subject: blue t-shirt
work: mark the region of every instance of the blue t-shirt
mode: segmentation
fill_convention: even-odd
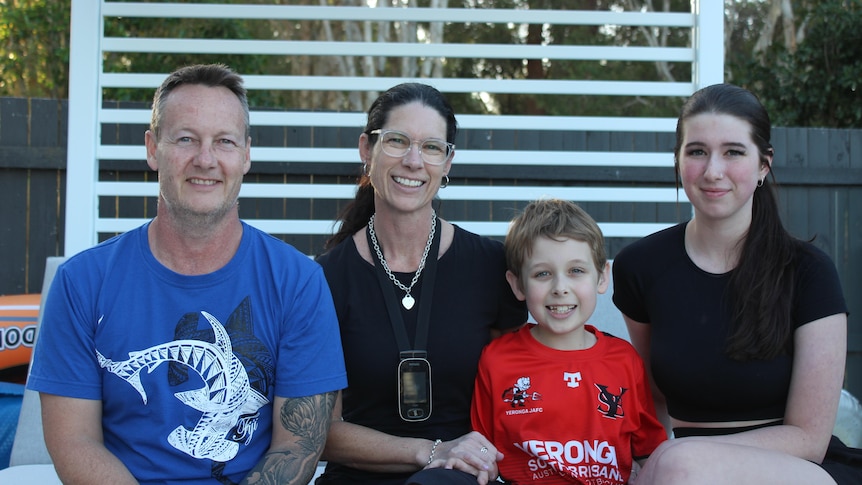
[[[287,244],[243,223],[243,236],[237,252],[228,264],[213,273],[195,276],[180,275],[159,264],[149,249],[146,224],[72,257],[58,268],[47,301],[27,387],[40,392],[102,401],[104,445],[121,460],[141,483],[220,483],[241,481],[263,456],[271,442],[274,396],[299,397],[339,390],[347,385],[337,320],[329,288],[319,265]]]

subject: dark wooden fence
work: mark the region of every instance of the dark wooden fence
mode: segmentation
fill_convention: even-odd
[[[857,395],[862,395],[862,130],[799,128],[775,128],[772,133],[775,150],[774,172],[781,186],[780,196],[785,224],[795,236],[808,239],[831,255],[837,265],[851,313],[850,322],[847,387]],[[75,223],[74,216],[67,222],[65,211],[65,182],[67,118],[67,101],[36,99],[0,98],[0,258],[0,294],[40,293],[46,257],[63,254],[65,225]],[[583,185],[655,186],[674,183],[672,170],[651,168],[618,170],[592,167],[547,168],[530,166],[528,159],[523,166],[459,166],[452,183],[488,184]],[[355,183],[357,164],[253,164],[247,180],[290,183]],[[287,204],[271,200],[242,200],[241,215],[271,218],[334,218],[344,201],[316,200]],[[672,151],[673,135],[665,133],[591,133],[574,142],[594,150],[639,150]],[[582,206],[597,218],[608,220],[618,213],[646,220],[672,222],[689,218],[690,210],[686,204],[652,204],[587,203]],[[459,133],[459,146],[469,145],[472,150],[491,140],[506,144],[507,149],[541,149],[553,143],[574,143],[570,140],[556,140],[561,134],[530,131],[491,133],[487,131]],[[329,146],[356,147],[358,132],[341,129],[327,131],[269,127],[252,131],[256,145],[288,146],[299,137],[325,138]],[[471,219],[508,220],[518,207],[506,203],[446,202],[440,213],[453,220],[468,212]],[[101,200],[100,209],[104,214],[120,214],[152,218],[156,206],[152,198]],[[152,180],[144,161],[103,163],[102,180]],[[118,144],[141,143],[145,127],[103,128],[102,139],[115,139]],[[284,236],[285,240],[309,255],[321,252],[324,236]],[[611,257],[629,241],[618,239],[608,242]]]

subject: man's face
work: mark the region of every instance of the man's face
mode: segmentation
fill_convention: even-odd
[[[149,166],[159,174],[160,195],[159,214],[163,209],[173,218],[191,223],[206,224],[217,222],[235,208],[243,176],[250,168],[250,138],[246,136],[245,114],[242,105],[235,95],[227,88],[198,85],[181,85],[170,93],[164,107],[158,137],[149,130],[146,134],[147,160]]]

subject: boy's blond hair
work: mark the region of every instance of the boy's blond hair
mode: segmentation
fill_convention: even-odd
[[[607,264],[607,256],[602,232],[593,218],[575,203],[559,199],[548,198],[530,202],[521,213],[512,220],[505,241],[506,258],[508,269],[523,282],[521,271],[525,262],[531,255],[536,239],[544,237],[556,240],[571,239],[584,242],[589,245],[596,269],[601,274]]]

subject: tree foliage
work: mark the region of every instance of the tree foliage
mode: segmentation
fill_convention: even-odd
[[[22,97],[42,97],[60,99],[67,97],[68,76],[70,0],[0,0],[0,95]]]
[[[776,125],[862,127],[862,105],[857,84],[862,77],[862,0],[726,0],[725,79],[753,89],[767,105]],[[419,42],[424,41],[456,43],[655,46],[685,46],[691,42],[689,29],[617,26],[529,25],[485,23],[371,22],[303,20],[190,20],[127,18],[106,23],[106,35],[115,36],[315,40],[336,40],[360,42]],[[381,58],[370,54],[366,56],[271,56],[140,53],[110,53],[102,60],[106,72],[165,72],[192,62],[223,62],[243,73],[262,73],[301,76],[390,76],[411,78],[434,77],[505,79],[545,79],[691,81],[688,63],[569,61],[549,59]],[[69,25],[71,0],[0,0],[0,96],[68,98]],[[560,115],[645,116],[675,116],[681,100],[663,97],[495,94],[483,100],[469,93],[450,95],[458,113],[489,112]],[[378,0],[378,8],[443,6],[473,8],[657,11],[690,11],[690,0]],[[351,92],[348,86],[344,92],[316,91],[250,92],[252,105],[302,109],[364,110],[375,93]],[[152,89],[114,89],[103,92],[105,99],[124,101],[149,101]],[[271,3],[264,0],[218,0],[223,3]],[[320,5],[320,0],[289,0],[290,4]],[[364,5],[366,0],[340,0],[339,5]]]
[[[788,22],[782,22],[774,27],[774,36],[778,39],[795,38],[795,43],[776,41],[757,49],[768,13],[769,3],[749,0],[745,2],[736,2],[736,27],[731,34],[726,61],[728,81],[744,86],[757,93],[768,109],[775,126],[862,127],[862,96],[860,82],[862,78],[862,0],[793,1],[793,20],[789,23],[795,30],[793,37],[783,33],[788,27]]]

